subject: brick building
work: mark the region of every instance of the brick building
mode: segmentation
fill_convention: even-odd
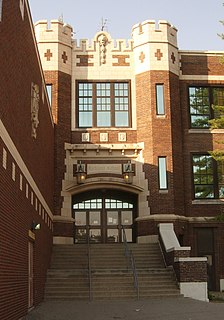
[[[35,23],[36,41],[27,0],[0,1],[0,43],[4,43],[0,51],[1,62],[0,111],[0,198],[1,204],[0,247],[0,292],[3,297],[0,301],[0,318],[9,320],[22,317],[28,309],[42,300],[47,269],[49,265],[52,244],[71,244],[86,243],[89,236],[91,243],[113,243],[122,242],[122,228],[125,229],[128,241],[141,243],[158,241],[158,225],[162,222],[172,224],[181,245],[191,247],[191,256],[207,256],[209,268],[209,289],[224,290],[224,229],[222,220],[224,191],[223,166],[209,155],[209,151],[222,146],[216,142],[223,139],[223,129],[210,130],[208,120],[217,116],[212,109],[212,104],[223,105],[224,95],[224,74],[221,62],[222,52],[184,51],[178,49],[177,38],[177,29],[165,21],[160,21],[158,28],[153,20],[146,21],[132,27],[132,40],[113,40],[107,32],[99,31],[91,41],[74,39],[72,27],[54,19],[49,28],[46,20]],[[40,231],[33,228],[37,224],[41,224]]]
[[[53,120],[49,106],[44,77],[39,57],[34,34],[34,30],[27,1],[9,0],[0,2],[0,57],[1,61],[0,76],[0,189],[0,320],[17,320],[24,316],[29,308],[43,300],[44,286],[46,279],[46,272],[49,266],[53,235],[53,205],[54,173],[53,169],[54,151],[54,127]],[[40,226],[40,230],[34,230]]]
[[[223,105],[224,89],[224,73],[220,59],[223,52],[182,51],[178,49],[177,38],[177,29],[165,21],[159,21],[158,29],[153,21],[149,20],[133,26],[131,40],[113,40],[107,32],[99,31],[91,41],[73,39],[72,27],[54,19],[49,28],[45,20],[35,23],[35,32],[46,81],[50,93],[52,110],[55,124],[55,146],[54,243],[86,243],[88,235],[93,243],[122,242],[121,227],[124,226],[129,241],[138,242],[154,241],[158,234],[158,222],[170,222],[174,224],[175,231],[181,244],[191,246],[193,256],[207,256],[210,267],[210,289],[222,290],[224,277],[223,260],[223,225],[221,221],[223,204],[223,166],[212,159],[208,151],[221,146],[216,142],[223,138],[223,130],[209,130],[208,120],[215,116],[212,108],[213,104]]]

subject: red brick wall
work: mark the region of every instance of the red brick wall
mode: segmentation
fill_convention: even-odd
[[[182,189],[183,181],[182,157],[181,152],[182,141],[181,132],[179,101],[179,82],[177,77],[164,71],[153,71],[146,72],[136,76],[136,90],[137,112],[137,133],[138,141],[144,141],[145,145],[144,156],[145,163],[144,170],[149,182],[149,191],[150,189],[149,203],[150,209],[152,214],[159,213],[183,213],[183,193]],[[168,184],[168,193],[159,193],[158,170],[158,156],[167,156]],[[156,114],[156,96],[155,85],[158,83],[164,83],[165,113],[165,117],[158,117]],[[175,195],[178,200],[174,200]]]
[[[185,75],[223,75],[223,68],[221,62],[221,57],[216,55],[212,56],[201,55],[181,55],[181,66],[182,74]]]
[[[0,257],[0,320],[17,320],[26,314],[28,306],[28,244],[30,240],[28,232],[31,228],[32,221],[41,223],[41,230],[35,231],[36,237],[34,244],[34,305],[36,305],[43,299],[44,285],[46,277],[46,272],[49,265],[52,243],[52,222],[46,212],[47,208],[43,203],[35,187],[26,180],[28,176],[21,170],[19,164],[14,156],[19,155],[23,161],[36,186],[42,195],[48,207],[53,211],[53,154],[54,130],[46,98],[42,102],[42,77],[28,16],[25,8],[24,22],[21,15],[19,0],[3,1],[2,20],[0,24],[0,41],[1,45],[0,56],[1,63],[0,84],[0,118],[7,132],[15,146],[15,152],[11,153],[3,141],[5,137],[1,135],[0,144]],[[31,134],[31,82],[38,85],[40,89],[39,116],[39,125],[37,129],[37,139],[32,139]],[[7,154],[7,168],[3,168],[3,147]],[[15,166],[15,182],[12,178],[12,162]],[[20,177],[22,177],[22,191],[20,184]],[[28,186],[28,194],[25,193]]]
[[[31,229],[32,221],[41,223],[41,230],[35,231],[36,237],[34,244],[34,304],[37,305],[43,298],[44,286],[46,278],[46,272],[50,261],[52,241],[52,221],[47,220],[46,211],[44,213],[44,220],[42,216],[43,212],[43,207],[41,207],[41,216],[39,213],[39,207],[41,204],[35,192],[33,206],[31,203],[31,192],[34,192],[29,185],[28,199],[26,196],[26,185],[27,181],[17,165],[15,168],[15,182],[12,178],[12,162],[15,163],[15,160],[8,151],[1,139],[0,142],[0,201],[1,205],[0,216],[0,248],[1,246],[0,255],[0,319],[5,320],[12,320],[17,319],[26,314],[28,305],[28,240],[29,242],[28,231]],[[7,169],[2,167],[3,148],[7,151]],[[21,173],[23,177],[23,183],[22,190],[20,190],[20,177]],[[35,206],[36,198],[38,201],[38,211]]]
[[[45,103],[42,102],[42,80],[36,52],[27,13],[25,9],[25,20],[23,21],[21,15],[19,6],[20,0],[3,1],[3,8],[2,21],[0,24],[0,41],[5,44],[1,46],[0,55],[1,67],[0,80],[1,84],[0,89],[0,118],[3,122],[10,135],[37,184],[47,201],[53,211],[52,191],[53,187],[53,140],[54,136],[53,127],[49,110],[45,99]],[[31,84],[32,82],[38,85],[40,89],[39,118],[39,125],[37,129],[37,138],[36,140],[31,137]]]
[[[66,155],[64,147],[65,142],[67,143],[71,143],[71,76],[67,74],[61,72],[51,71],[46,71],[45,74],[46,84],[52,84],[52,111],[54,116],[55,126],[55,133],[54,156],[54,172],[55,176],[54,197],[54,215],[61,215],[62,199],[61,195],[62,185],[62,180],[64,179],[65,167],[65,155]]]
[[[192,153],[196,152],[201,153],[206,153],[216,147],[215,142],[220,139],[223,140],[223,134],[218,135],[209,133],[193,133],[189,132],[190,127],[188,97],[188,85],[204,85],[217,84],[217,82],[211,81],[181,81],[180,87],[181,103],[181,113],[183,132],[183,155],[184,177],[185,208],[186,216],[214,216],[221,213],[221,207],[223,206],[210,204],[208,205],[192,204],[193,196],[192,165]]]

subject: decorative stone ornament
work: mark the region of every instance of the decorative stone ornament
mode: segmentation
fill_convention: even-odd
[[[32,83],[31,86],[31,121],[32,129],[31,134],[32,138],[36,139],[37,137],[37,128],[39,124],[38,116],[39,110],[39,102],[40,98],[39,91],[39,86],[36,84]]]
[[[108,43],[108,39],[105,34],[103,34],[103,33],[99,35],[97,41],[98,39],[100,50],[100,63],[101,65],[106,63],[106,46]]]

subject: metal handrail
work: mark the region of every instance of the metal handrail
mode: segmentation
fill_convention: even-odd
[[[87,241],[87,248],[88,264],[88,272],[89,288],[89,301],[93,300],[92,299],[92,274],[91,265],[90,250],[90,238],[88,234]]]
[[[136,268],[135,261],[132,251],[130,250],[128,246],[127,239],[125,231],[124,226],[122,226],[123,239],[125,248],[125,255],[127,259],[128,263],[128,268],[130,265],[130,268],[133,274],[134,286],[137,295],[137,299],[139,299],[139,290],[138,277]]]

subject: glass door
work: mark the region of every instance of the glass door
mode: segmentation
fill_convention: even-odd
[[[116,199],[114,195],[109,197],[106,193],[106,196],[102,195],[97,198],[87,199],[80,201],[73,204],[73,216],[75,220],[75,225],[74,223],[75,230],[74,243],[87,243],[88,237],[89,237],[91,243],[119,243],[123,242],[122,226],[125,229],[127,241],[129,242],[133,242],[133,225],[134,203],[126,200]]]

